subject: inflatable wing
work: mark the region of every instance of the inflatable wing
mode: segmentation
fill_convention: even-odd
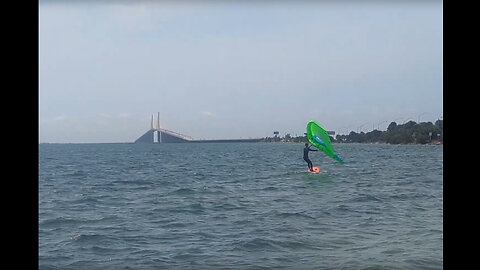
[[[343,162],[343,159],[338,156],[334,151],[330,141],[330,138],[327,132],[326,132],[316,121],[312,120],[307,123],[307,138],[310,143],[311,144],[329,156],[340,162]]]

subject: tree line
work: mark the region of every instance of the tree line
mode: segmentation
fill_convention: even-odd
[[[334,137],[330,136],[331,142],[344,143],[376,143],[399,144],[429,144],[427,143],[443,144],[443,120],[437,120],[434,124],[431,122],[423,122],[417,123],[414,121],[410,121],[404,124],[398,124],[395,122],[391,122],[385,131],[376,130],[376,129],[366,133],[362,132],[358,133],[353,131],[346,135],[337,135]],[[306,134],[303,136],[292,137],[289,133],[282,137],[277,136],[264,138],[264,142],[307,142]]]

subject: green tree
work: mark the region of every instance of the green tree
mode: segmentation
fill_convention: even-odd
[[[391,122],[387,128],[387,131],[392,131],[396,129],[397,127],[397,123],[395,122]]]

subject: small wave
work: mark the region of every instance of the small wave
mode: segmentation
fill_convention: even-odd
[[[229,210],[234,210],[243,208],[235,204],[229,203],[227,203],[227,202],[222,204],[214,206],[213,209],[216,210],[220,211]]]
[[[238,220],[234,220],[233,223],[235,225],[245,225],[254,223],[254,221],[250,219],[242,219]]]
[[[382,200],[372,195],[368,194],[362,194],[350,200],[352,202],[382,202]]]
[[[405,249],[396,247],[393,247],[389,248],[380,252],[383,254],[387,254],[385,255],[391,256],[400,255],[405,252]]]
[[[282,218],[302,218],[315,219],[315,218],[307,214],[300,212],[289,213],[287,212],[281,212],[283,213],[279,213],[276,215]]]
[[[116,249],[108,247],[104,247],[95,245],[96,246],[91,247],[91,251],[95,253],[96,254],[100,255],[104,255],[116,253],[120,249]]]
[[[201,205],[203,204],[198,203],[194,203],[190,205],[189,204],[190,209],[197,210],[203,210],[206,208]]]
[[[315,244],[307,242],[295,241],[282,241],[277,243],[279,244],[279,245],[290,250],[304,250],[302,249],[311,250],[318,250],[322,249],[321,247]]]
[[[205,210],[205,207],[203,206],[199,203],[193,203],[193,204],[167,209],[167,211],[174,214],[181,213],[202,214]]]
[[[172,222],[168,223],[159,227],[163,228],[183,228],[188,226],[192,224],[190,223],[175,222]]]
[[[443,260],[439,259],[430,258],[426,257],[421,257],[423,258],[417,258],[407,259],[405,262],[412,266],[412,269],[442,269],[443,264]]]
[[[58,217],[58,218],[43,220],[45,221],[40,222],[40,227],[45,228],[55,228],[59,226],[64,226],[78,223],[82,221],[83,220],[71,218]]]
[[[373,266],[368,266],[364,268],[360,269],[363,270],[397,270],[402,269],[402,268],[390,266],[391,265],[371,265]]]
[[[75,242],[76,243],[97,243],[102,241],[105,240],[105,236],[97,234],[79,234],[71,236],[71,240]]]
[[[202,189],[202,193],[204,194],[215,195],[221,195],[225,194],[225,191],[220,190],[217,188],[210,188],[206,186],[205,185]]]
[[[81,197],[72,201],[71,200],[71,204],[76,205],[90,204],[91,205],[101,204],[102,203],[99,199],[91,197],[85,197],[83,194]]]
[[[264,188],[260,190],[264,191],[275,191],[280,190],[276,187],[271,186],[267,187]]]
[[[338,210],[338,212],[346,212],[351,211],[351,208],[348,206],[343,204],[339,204],[341,205],[336,206],[336,210]]]
[[[273,240],[261,238],[254,238],[254,239],[246,241],[241,242],[235,249],[239,249],[243,251],[288,251],[311,250],[318,250],[322,249],[322,247],[308,241],[286,240]]]
[[[188,188],[180,188],[172,192],[169,193],[171,194],[184,195],[188,195],[196,193],[194,192],[196,191]]]
[[[119,218],[116,216],[100,216],[102,217],[86,218],[87,217],[79,218],[70,218],[60,217],[52,219],[48,219],[43,221],[39,223],[39,226],[44,229],[48,229],[64,227],[84,224],[95,225],[110,224]]]
[[[235,250],[237,249],[245,251],[277,251],[282,250],[281,246],[280,246],[274,241],[268,239],[258,238],[253,238],[255,239],[242,241],[235,246],[234,249]]]
[[[68,176],[81,177],[88,175],[87,174],[85,171],[81,170],[76,170],[69,172],[64,175],[64,176]]]
[[[199,248],[191,248],[186,250],[185,251],[175,255],[172,257],[174,260],[185,261],[191,261],[192,264],[197,264],[193,261],[198,261],[202,259],[207,257],[203,254],[204,252]]]
[[[211,239],[216,238],[216,235],[200,231],[199,233],[198,231],[198,235],[205,239]]]

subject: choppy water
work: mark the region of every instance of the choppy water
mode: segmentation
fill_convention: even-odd
[[[39,269],[443,269],[443,147],[426,145],[387,145],[335,144],[335,150],[346,162],[341,164],[319,152],[309,153],[314,165],[325,171],[319,174],[307,173],[303,156],[303,144],[261,143],[200,143],[151,145],[131,144],[39,144]]]

